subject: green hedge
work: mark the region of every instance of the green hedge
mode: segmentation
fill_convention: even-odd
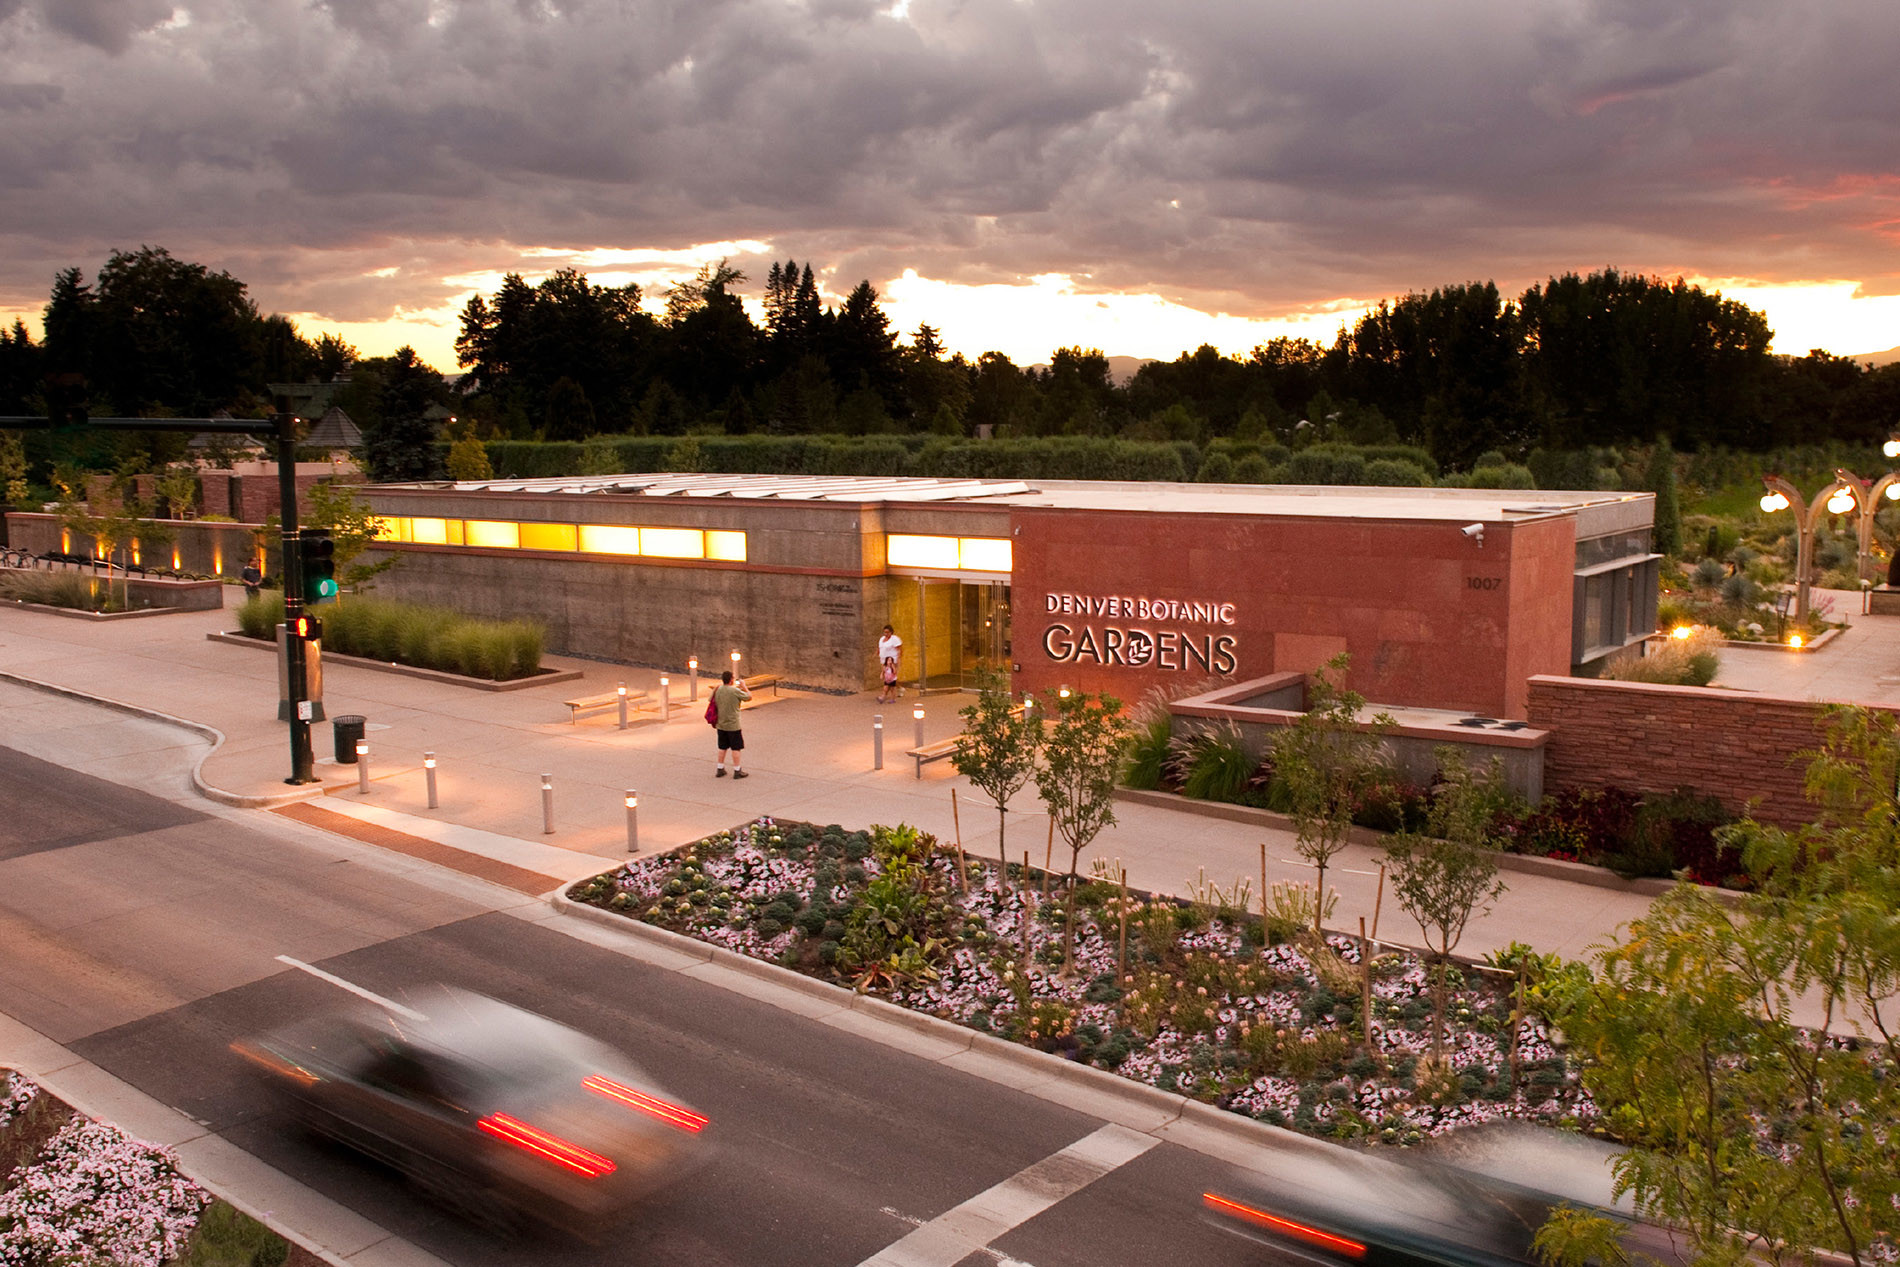
[[[315,613],[323,624],[323,646],[334,652],[493,680],[515,680],[539,672],[546,631],[537,623],[523,620],[505,621],[480,620],[448,609],[374,598],[355,597],[336,604],[325,604]],[[281,594],[262,594],[237,609],[240,628],[247,636],[269,639],[284,618],[284,602]]]

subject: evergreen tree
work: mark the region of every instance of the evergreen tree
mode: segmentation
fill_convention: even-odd
[[[413,349],[405,345],[386,361],[379,398],[379,417],[373,426],[365,425],[365,463],[370,480],[377,482],[401,482],[439,478],[436,449],[438,426],[428,413],[446,391],[442,376],[417,357]]]
[[[1659,553],[1673,557],[1681,553],[1681,519],[1679,510],[1675,455],[1668,439],[1665,435],[1653,447],[1644,473],[1643,488],[1655,494],[1654,527],[1654,548]]]

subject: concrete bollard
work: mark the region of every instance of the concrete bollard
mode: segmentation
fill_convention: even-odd
[[[424,764],[427,800],[427,807],[431,809],[438,808],[437,765],[435,754],[431,751],[425,751],[424,756]]]
[[[551,834],[555,832],[554,819],[554,793],[551,780],[551,773],[542,773],[541,778],[541,789],[544,823],[543,834]]]
[[[629,788],[625,790],[624,799],[626,814],[627,851],[630,855],[638,853],[639,847],[637,812],[638,806],[637,790]]]
[[[366,739],[358,739],[355,745],[355,750],[357,761],[359,788],[359,794],[367,794],[369,789],[368,752],[368,743]]]
[[[689,657],[689,702],[695,706],[697,705],[698,692],[699,662],[697,656]]]
[[[628,725],[628,702],[626,685],[624,681],[620,681],[617,686],[618,728],[624,730]]]
[[[874,770],[882,770],[884,762],[883,757],[883,732],[884,726],[882,714],[875,714],[873,720],[873,746]]]
[[[913,709],[913,715],[915,726],[915,747],[920,748],[924,747],[924,723],[925,711],[922,706],[918,706]]]
[[[659,678],[661,702],[660,707],[660,715],[663,723],[670,720],[671,707],[670,694],[670,677],[663,675]]]

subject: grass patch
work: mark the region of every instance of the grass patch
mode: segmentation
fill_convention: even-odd
[[[224,1201],[218,1199],[201,1216],[184,1255],[174,1261],[173,1267],[283,1267],[290,1255],[291,1245],[286,1239]]]
[[[71,571],[11,571],[0,576],[0,598],[77,610],[104,612],[121,610],[121,606],[111,594],[109,586],[102,586],[97,578]]]

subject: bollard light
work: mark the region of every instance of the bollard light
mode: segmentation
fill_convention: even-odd
[[[618,728],[623,730],[627,728],[628,722],[628,701],[626,685],[624,681],[620,681],[617,686]]]
[[[670,699],[670,680],[668,676],[662,675],[659,680],[661,693],[661,701],[660,714],[663,722],[670,719],[671,706]]]
[[[913,708],[913,715],[915,731],[915,746],[921,749],[924,745],[924,724],[925,710],[921,705]]]
[[[874,770],[881,770],[883,766],[883,714],[874,714],[873,721],[873,746]]]
[[[541,778],[541,788],[544,822],[544,834],[552,834],[554,830],[554,796],[551,773],[542,773]]]
[[[638,799],[636,790],[629,788],[624,792],[624,801],[626,813],[627,849],[628,854],[636,854],[639,848],[637,815]]]
[[[1058,692],[1059,698],[1066,700],[1071,697],[1071,691],[1069,687],[1065,685],[1060,687]]]
[[[735,683],[740,682],[740,652],[735,649],[730,653],[731,669]]]
[[[433,809],[438,807],[437,782],[436,770],[437,766],[435,755],[431,750],[424,753],[424,764],[427,798],[427,807]]]
[[[355,745],[359,780],[359,794],[366,794],[369,790],[369,779],[367,758],[368,754],[368,743],[366,739],[357,739]]]

